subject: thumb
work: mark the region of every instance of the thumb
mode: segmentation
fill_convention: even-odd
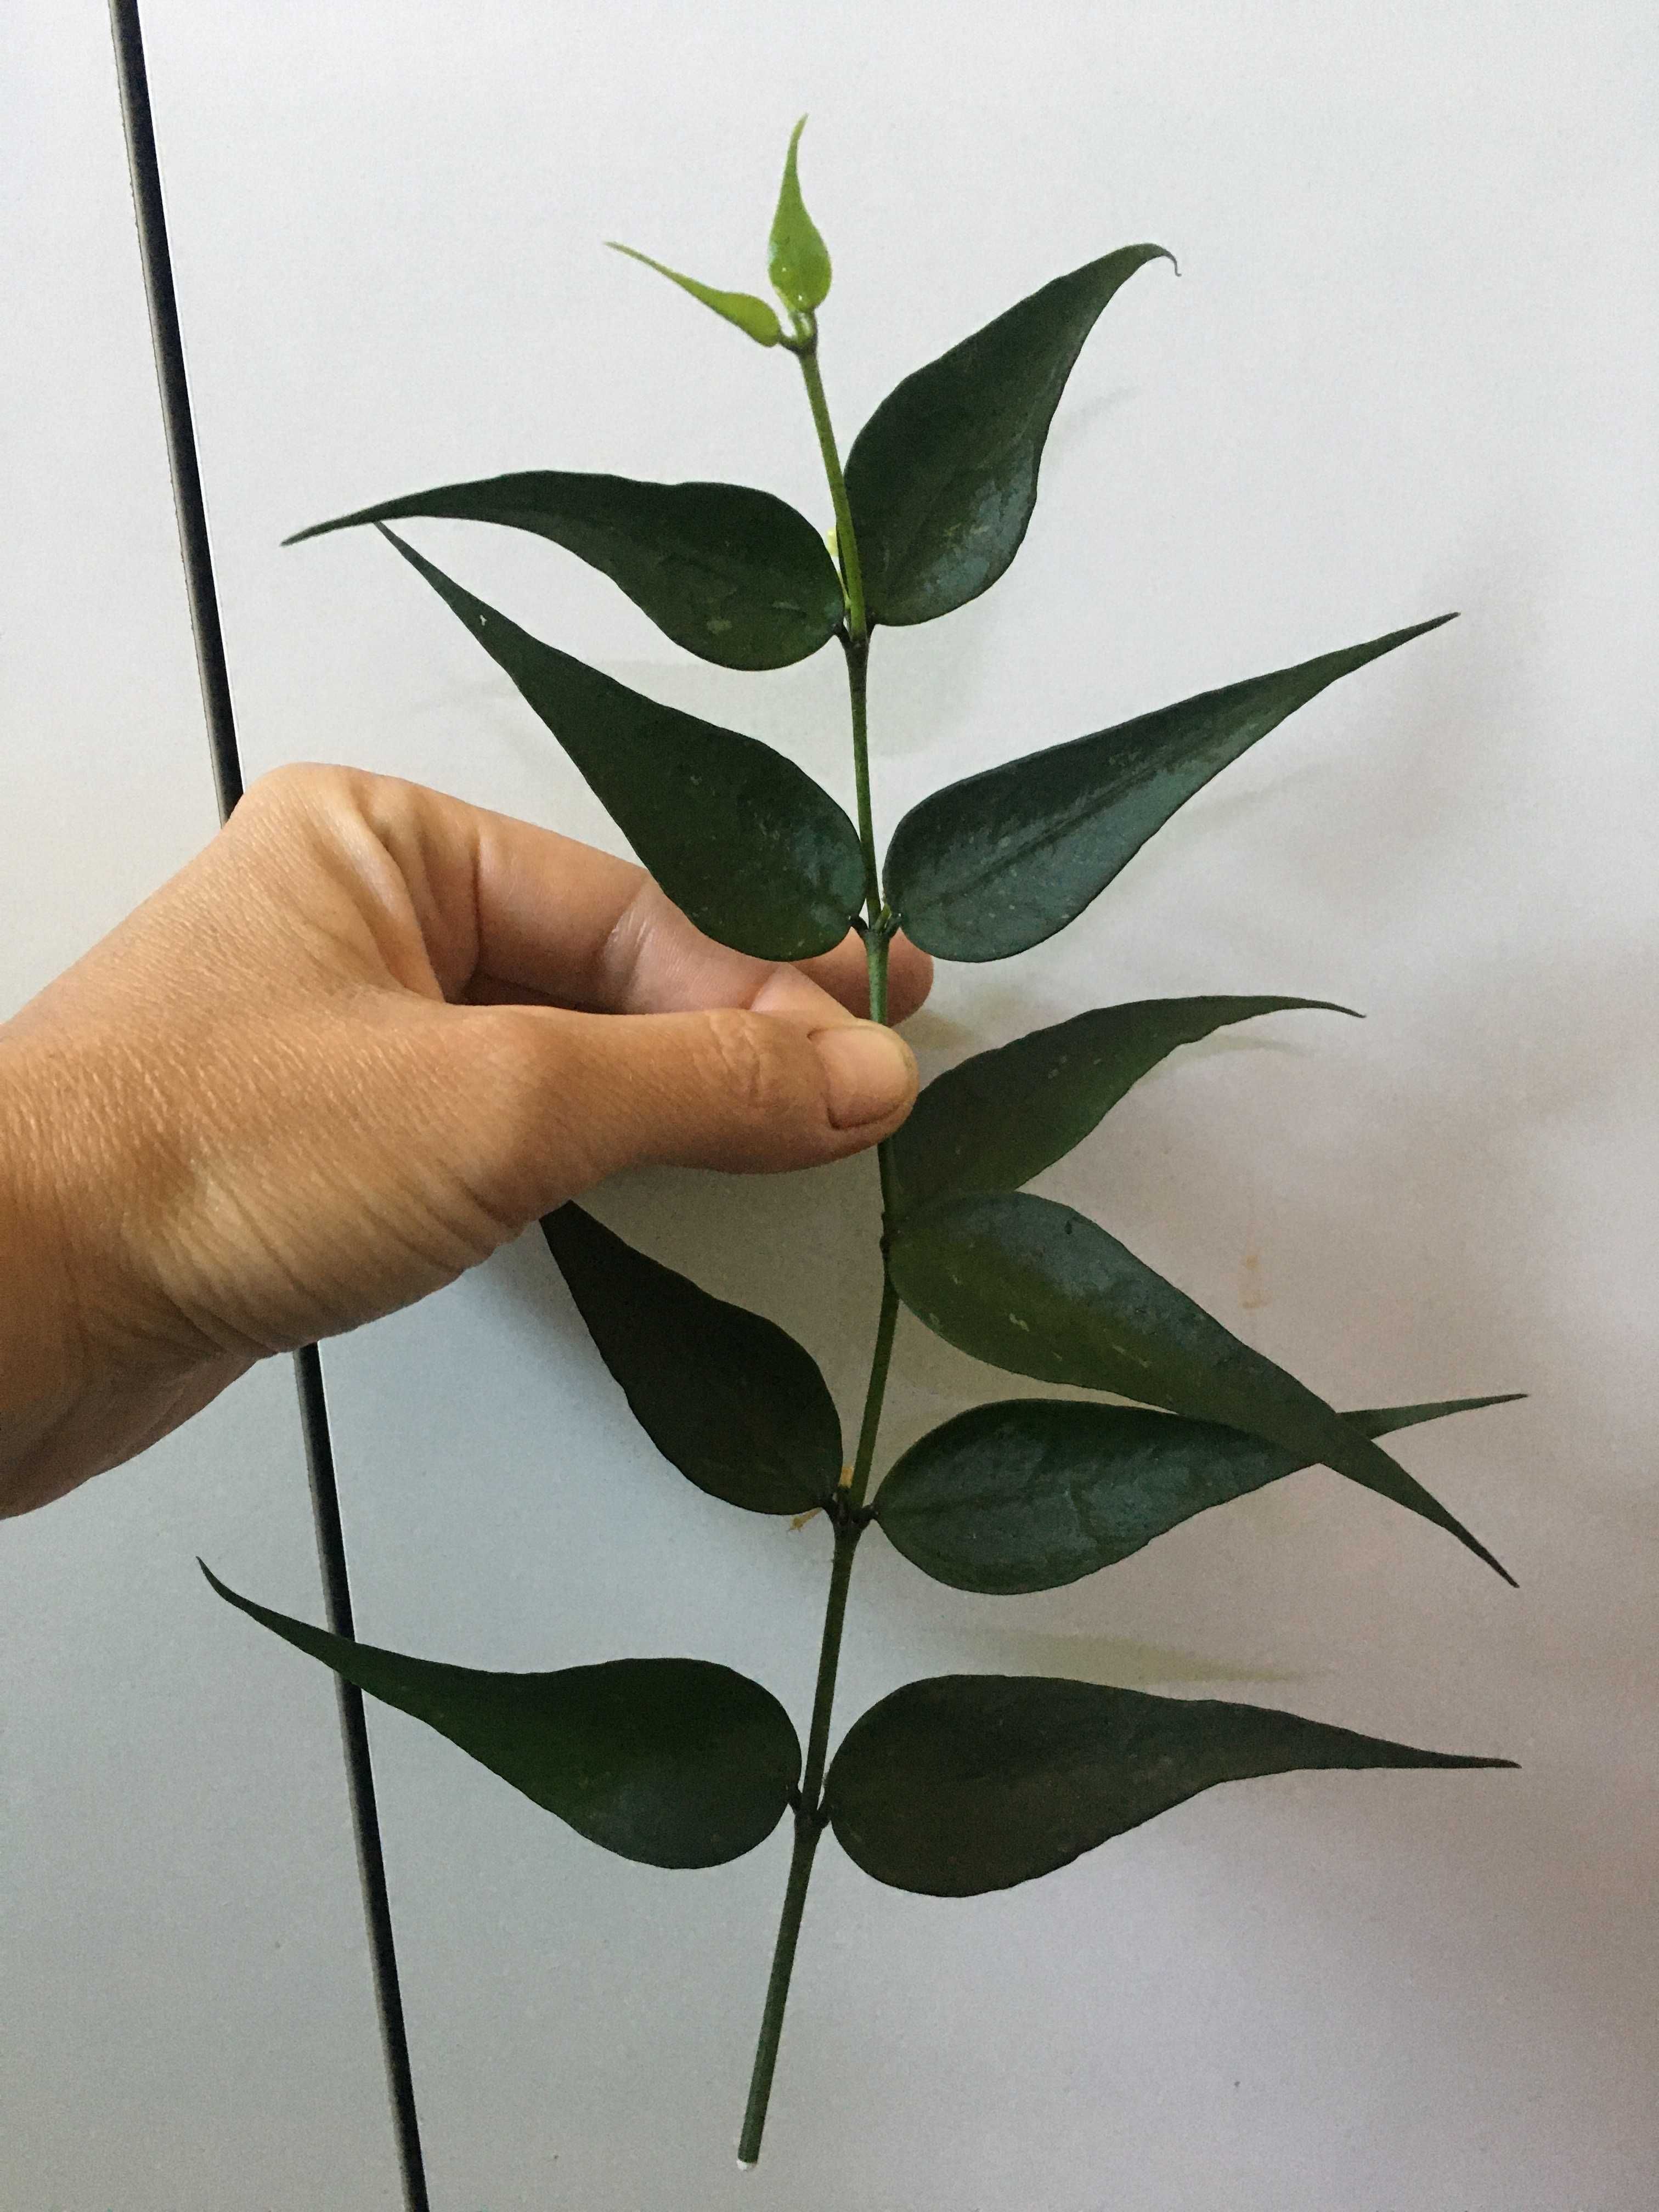
[[[623,1167],[650,1163],[685,1164],[736,1172],[778,1171],[830,1162],[866,1148],[889,1136],[908,1115],[919,1087],[916,1064],[908,1045],[889,1028],[816,1007],[767,1013],[731,1009],[644,1016],[593,1015],[541,1009],[519,1010],[541,1030],[538,1158],[530,1170],[539,1188],[538,1212]]]

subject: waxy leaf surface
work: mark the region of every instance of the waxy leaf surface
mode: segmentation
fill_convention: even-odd
[[[1052,418],[1076,358],[1099,315],[1121,284],[1150,259],[1171,258],[1159,246],[1145,243],[1120,249],[1053,281],[899,385],[879,406],[854,442],[845,469],[871,619],[894,624],[918,623],[947,613],[988,589],[1008,568],[1024,537],[1035,504],[1041,459]]]
[[[339,1638],[238,1595],[203,1567],[213,1588],[232,1605],[368,1694],[425,1723],[592,1842],[627,1858],[670,1869],[718,1865],[750,1851],[774,1830],[799,1777],[799,1744],[787,1712],[764,1687],[722,1665],[683,1658],[628,1659],[539,1674],[498,1673],[422,1660]]]
[[[780,343],[783,329],[771,304],[754,295],[711,287],[623,243],[607,241],[613,249],[654,270],[759,343],[769,348]]]
[[[792,1515],[823,1504],[836,1489],[843,1456],[839,1419],[820,1370],[805,1349],[772,1322],[710,1295],[685,1277],[638,1252],[574,1203],[543,1218],[544,1233],[603,1359],[657,1449],[696,1486],[718,1498],[755,1511]]]
[[[1448,615],[1276,672],[1214,690],[1110,728],[1038,751],[947,787],[921,801],[897,825],[886,857],[887,899],[912,940],[939,957],[973,963],[1009,957],[1042,941],[1075,919],[1189,798],[1285,719],[1338,678],[1452,618]]]
[[[1287,1010],[1352,1011],[1323,1002],[1285,997],[1212,997],[1147,1000],[1092,1010],[969,1059],[926,1085],[906,1121],[889,1144],[898,1211],[909,1211],[939,1197],[1018,1188],[1074,1148],[1140,1079],[1176,1048],[1201,1040],[1220,1028],[1267,1013]]]
[[[830,289],[832,271],[830,254],[805,205],[799,182],[797,150],[806,118],[802,117],[792,133],[769,245],[769,276],[775,291],[791,309],[806,315],[820,306]]]
[[[1304,1770],[1510,1768],[1514,1762],[1420,1750],[1280,1711],[1234,1702],[1174,1698],[1054,1678],[951,1675],[908,1684],[866,1712],[850,1729],[832,1764],[825,1789],[830,1821],[840,1844],[863,1871],[895,1887],[938,1896],[973,1896],[1036,1878],[1218,1784]]]
[[[897,1550],[931,1577],[952,1587],[983,1594],[1013,1595],[1061,1587],[1126,1558],[1184,1520],[1270,1484],[1309,1463],[1305,1456],[1231,1427],[1142,1409],[1059,1401],[1014,1400],[973,1407],[928,1432],[901,1456],[879,1489],[875,1516]],[[1347,1413],[1343,1419],[1369,1437],[1509,1400],[1487,1397]]]
[[[1298,1463],[1325,1465],[1449,1530],[1508,1581],[1498,1561],[1423,1487],[1372,1441],[1283,1369],[1241,1340],[1104,1231],[1070,1208],[1026,1193],[946,1200],[902,1221],[890,1251],[891,1279],[902,1299],[937,1334],[976,1358],[1048,1382],[1107,1391],[1171,1412],[1240,1429],[1295,1454]]]
[[[299,532],[288,544],[363,524],[428,516],[484,521],[526,531],[558,544],[608,576],[674,641],[708,662],[744,670],[768,670],[799,661],[823,646],[844,611],[841,585],[823,541],[810,522],[785,501],[755,488],[710,483],[663,484],[598,474],[527,471],[447,486],[378,503]]]
[[[536,639],[458,585],[381,525],[386,537],[437,592],[556,738],[666,894],[705,933],[738,950],[765,958],[797,961],[839,944],[865,895],[858,834],[842,808],[799,767],[764,744],[653,701]]]

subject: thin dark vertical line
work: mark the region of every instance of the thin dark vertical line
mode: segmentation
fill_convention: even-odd
[[[165,219],[137,0],[110,0],[111,21],[138,239],[195,648],[221,818],[228,817],[244,789],[212,563]],[[336,1686],[363,1905],[406,2212],[429,2210],[362,1695],[337,1675]],[[354,1637],[353,1610],[319,1352],[311,1345],[295,1355],[300,1408],[326,1616],[334,1634]]]

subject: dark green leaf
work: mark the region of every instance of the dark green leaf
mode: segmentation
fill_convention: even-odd
[[[1097,1009],[1029,1034],[1002,1048],[980,1054],[937,1078],[922,1091],[908,1119],[889,1143],[897,1211],[912,1210],[938,1197],[1018,1188],[1074,1148],[1140,1079],[1176,1048],[1199,1041],[1224,1026],[1280,1010],[1352,1011],[1298,998],[1250,996],[1155,1000]]]
[[[1087,1851],[1218,1784],[1304,1770],[1389,1768],[1510,1768],[1514,1761],[1426,1752],[1267,1708],[1229,1702],[1173,1698],[1054,1678],[951,1675],[908,1684],[862,1715],[845,1737],[828,1776],[826,1796],[831,1825],[844,1850],[870,1875],[893,1887],[935,1896],[969,1896],[1012,1886],[1060,1869]]]
[[[1184,1415],[1240,1429],[1295,1454],[1298,1463],[1324,1464],[1446,1528],[1509,1581],[1497,1560],[1430,1494],[1374,1443],[1285,1370],[1238,1339],[1098,1226],[1068,1207],[1029,1194],[1010,1193],[942,1201],[902,1221],[891,1247],[890,1275],[900,1297],[929,1327],[957,1347],[996,1366],[1048,1382],[1107,1391]]]
[[[807,118],[801,118],[792,134],[769,241],[769,275],[775,289],[788,307],[801,314],[810,313],[821,304],[831,288],[831,263],[826,246],[805,207],[798,178],[798,145]]]
[[[770,347],[780,343],[783,331],[775,309],[766,301],[750,294],[714,289],[674,270],[636,249],[614,240],[606,242],[615,250],[661,274],[695,299],[732,324],[762,345]]]
[[[762,742],[657,703],[538,640],[459,586],[381,524],[381,532],[439,593],[555,735],[666,894],[707,933],[738,950],[769,959],[795,961],[830,949],[842,939],[865,890],[859,836],[843,811],[799,767]]]
[[[744,670],[770,669],[797,662],[822,647],[844,612],[841,584],[823,539],[804,516],[781,499],[754,488],[708,483],[661,484],[600,474],[527,471],[444,487],[385,501],[312,526],[284,542],[291,544],[358,525],[426,516],[477,520],[527,531],[562,546],[611,579],[672,641],[708,662]]]
[[[1017,1399],[974,1407],[937,1427],[902,1455],[879,1490],[875,1515],[896,1549],[926,1573],[950,1586],[983,1594],[1019,1595],[1066,1585],[1133,1553],[1160,1534],[1200,1512],[1255,1491],[1309,1463],[1304,1455],[1233,1428],[1157,1412],[1071,1401]],[[1344,1419],[1368,1437],[1510,1400],[1513,1394],[1346,1413]]]
[[[543,1218],[544,1233],[604,1360],[657,1449],[698,1487],[726,1502],[759,1512],[793,1514],[824,1503],[836,1487],[842,1464],[842,1434],[836,1408],[815,1360],[797,1341],[769,1321],[714,1297],[680,1274],[635,1250],[573,1203]]]
[[[1006,957],[1041,942],[1075,919],[1187,800],[1265,734],[1336,679],[1454,617],[1444,616],[1290,668],[1196,696],[1124,724],[1043,750],[947,787],[921,801],[897,825],[886,859],[886,897],[914,942],[941,957],[970,963]]]
[[[1149,243],[1121,249],[1053,281],[899,385],[880,405],[853,445],[845,471],[872,620],[895,624],[916,623],[944,615],[981,593],[1006,571],[1020,546],[1035,504],[1040,462],[1053,415],[1076,359],[1100,313],[1123,283],[1148,260],[1171,256]]]
[[[366,1692],[427,1723],[588,1839],[620,1856],[662,1867],[689,1868],[721,1864],[756,1847],[777,1825],[799,1776],[799,1749],[793,1727],[780,1703],[760,1685],[723,1666],[686,1658],[629,1659],[539,1674],[497,1673],[427,1661],[342,1638],[255,1603],[228,1589],[203,1566],[210,1583],[229,1603]]]

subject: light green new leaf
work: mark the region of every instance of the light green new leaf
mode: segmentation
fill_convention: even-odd
[[[1102,1229],[1070,1208],[1024,1193],[945,1200],[901,1222],[889,1261],[894,1287],[914,1312],[947,1341],[991,1364],[1048,1382],[1103,1390],[1184,1415],[1245,1431],[1296,1455],[1299,1463],[1324,1464],[1451,1532],[1508,1582],[1513,1579],[1455,1517],[1373,1442],[1291,1375],[1237,1338]]]
[[[895,833],[886,859],[886,898],[914,942],[939,957],[970,963],[1004,958],[1042,941],[1076,918],[1188,799],[1272,729],[1338,678],[1453,618],[1448,615],[1261,677],[1212,691],[1108,729],[1036,752],[934,792],[902,818]]]
[[[624,244],[610,240],[609,246],[659,273],[763,346],[778,345],[782,337],[782,327],[772,305],[754,295],[713,289]]]
[[[906,1121],[889,1143],[896,1211],[911,1211],[939,1197],[1018,1188],[1081,1142],[1127,1091],[1169,1054],[1224,1026],[1281,1010],[1352,1011],[1326,1002],[1273,996],[1209,996],[1132,1002],[1088,1012],[967,1060],[926,1085]]]
[[[981,1594],[1013,1595],[1063,1587],[1124,1558],[1197,1514],[1254,1492],[1309,1463],[1304,1455],[1236,1429],[1162,1413],[1073,1401],[1014,1399],[971,1408],[935,1428],[900,1456],[878,1492],[875,1516],[897,1550],[933,1579]],[[1468,1410],[1511,1401],[1511,1394],[1346,1413],[1346,1422],[1370,1438]]]
[[[787,1713],[763,1686],[720,1664],[681,1658],[623,1660],[539,1674],[498,1673],[422,1660],[343,1638],[261,1606],[228,1589],[203,1565],[209,1583],[227,1601],[368,1694],[423,1722],[588,1839],[623,1857],[669,1869],[720,1865],[753,1849],[775,1828],[799,1775],[799,1746]]]
[[[799,187],[797,166],[799,143],[807,118],[802,117],[792,133],[769,240],[769,276],[775,291],[787,307],[799,313],[810,313],[821,304],[831,288],[830,255],[805,209]]]
[[[572,1202],[542,1218],[543,1231],[603,1358],[644,1429],[665,1458],[698,1487],[731,1504],[764,1513],[793,1514],[825,1503],[836,1489],[842,1462],[840,1421],[818,1366],[804,1347],[771,1321],[713,1297],[684,1276],[638,1252]]]
[[[743,670],[772,669],[797,662],[819,649],[833,633],[844,611],[840,580],[822,538],[809,521],[784,501],[756,488],[709,483],[656,483],[600,474],[526,471],[447,486],[385,501],[312,526],[283,542],[290,544],[354,526],[425,516],[480,520],[529,532],[559,544],[609,577],[674,641],[708,662]]]
[[[381,524],[382,533],[437,592],[554,734],[669,897],[704,932],[735,949],[769,959],[795,962],[840,943],[864,896],[862,863],[857,832],[844,812],[800,768],[763,743],[657,703],[538,640],[462,588]]]
[[[829,1817],[839,1842],[861,1869],[885,1884],[925,1895],[964,1897],[1011,1887],[1054,1871],[1105,1842],[1223,1783],[1308,1770],[1513,1768],[1514,1761],[1424,1751],[1267,1708],[1226,1701],[1173,1698],[1064,1679],[962,1674],[911,1682],[882,1700],[854,1723],[836,1754],[825,1786]]]
[[[1134,270],[1168,252],[1150,243],[1122,248],[1054,280],[902,382],[880,405],[852,446],[845,472],[872,621],[912,624],[946,614],[988,589],[1007,569],[1021,544],[1035,505],[1040,462],[1053,416],[1077,356],[1103,308]]]

